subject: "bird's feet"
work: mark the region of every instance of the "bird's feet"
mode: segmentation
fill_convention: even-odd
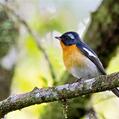
[[[81,82],[82,80],[82,78],[78,78],[80,79],[75,79],[75,80],[70,82],[69,84],[76,83],[77,82]]]

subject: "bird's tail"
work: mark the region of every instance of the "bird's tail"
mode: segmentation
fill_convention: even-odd
[[[116,88],[115,88],[111,90],[118,98],[119,96],[119,90]]]

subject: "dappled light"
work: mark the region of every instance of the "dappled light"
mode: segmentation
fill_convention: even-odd
[[[41,88],[45,88],[62,85],[68,83],[77,83],[76,78],[71,75],[67,70],[63,62],[63,52],[59,41],[54,37],[59,36],[68,31],[74,31],[78,33],[83,42],[84,41],[96,52],[99,58],[104,66],[106,72],[109,74],[119,71],[119,23],[118,19],[119,13],[118,9],[119,7],[119,2],[110,0],[82,0],[56,0],[58,1],[52,0],[1,0],[0,3],[0,100],[5,99],[11,95],[21,94],[26,93],[32,91],[36,87]],[[94,116],[99,119],[119,119],[119,99],[109,91],[93,94],[89,94],[85,93],[81,96],[76,98],[63,100],[63,103],[60,99],[58,102],[46,103],[30,106],[17,111],[11,112],[5,115],[5,119],[64,119],[68,114],[69,119],[85,119],[93,112]],[[66,116],[63,112],[65,107],[65,103],[67,103],[67,113]],[[112,9],[109,8],[112,4]],[[99,90],[97,88],[96,92]],[[114,88],[113,83],[112,86]],[[56,99],[52,101],[56,101]]]

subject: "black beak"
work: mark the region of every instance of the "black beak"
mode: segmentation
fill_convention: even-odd
[[[61,40],[61,38],[56,36],[55,38],[59,40]]]

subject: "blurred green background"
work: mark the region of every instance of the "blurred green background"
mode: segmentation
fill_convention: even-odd
[[[16,14],[20,16],[21,19],[25,20],[29,27],[28,27],[35,35],[35,39],[31,32],[29,33],[25,24],[18,20],[14,13],[5,8],[0,5],[0,77],[2,77],[0,80],[0,100],[5,99],[10,94],[18,94],[30,91],[35,87],[45,87],[63,84],[74,79],[66,71],[63,63],[62,56],[62,51],[59,42],[53,37],[58,36],[67,31],[77,31],[80,35],[82,39],[84,38],[87,43],[94,49],[103,63],[106,69],[107,73],[117,72],[119,69],[119,50],[118,46],[119,42],[119,24],[118,20],[119,12],[118,10],[119,6],[119,2],[113,2],[113,0],[105,0],[105,2],[101,0],[36,0],[13,0],[7,1],[1,0],[1,3],[8,6],[9,8],[13,9]],[[110,92],[104,92],[95,94],[81,97],[74,99],[69,100],[69,113],[70,119],[85,119],[88,112],[92,107],[95,110],[99,119],[119,119],[119,99]],[[63,119],[63,109],[61,104],[57,102],[52,102],[54,103],[46,104],[36,105],[25,108],[24,109],[12,112],[6,115],[6,119]],[[40,46],[43,48],[49,59],[44,56],[44,52],[38,47]],[[51,66],[49,66],[49,61],[50,63]],[[112,11],[109,9],[112,8]]]

